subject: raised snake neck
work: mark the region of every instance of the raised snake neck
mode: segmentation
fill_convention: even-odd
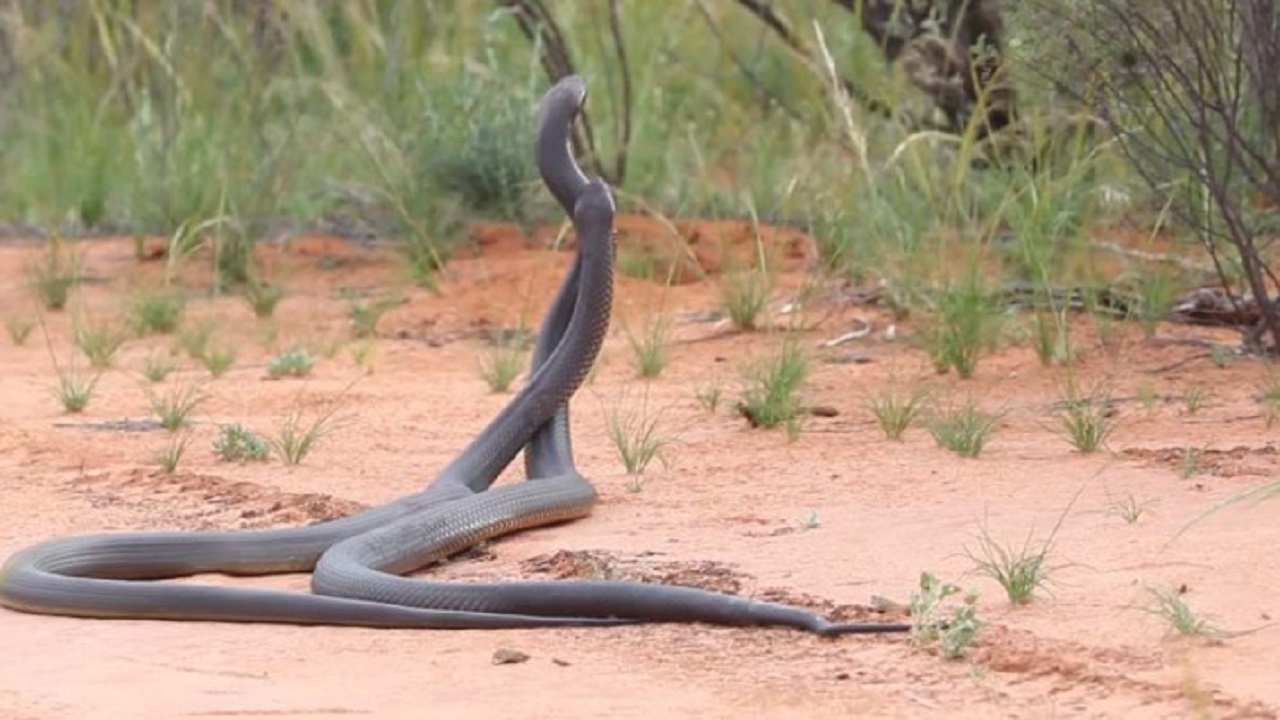
[[[607,327],[611,303],[613,200],[605,184],[584,178],[567,149],[568,128],[585,97],[585,84],[572,76],[558,83],[544,98],[536,152],[540,171],[555,198],[573,214],[579,253],[542,327],[530,382],[426,490],[344,519],[302,528],[253,532],[135,533],[62,538],[17,553],[0,572],[0,603],[22,611],[84,616],[414,627],[478,628],[617,624],[652,620],[791,625],[821,633],[902,631],[907,625],[832,624],[804,610],[691,588],[594,581],[493,583],[460,585],[407,579],[397,576],[490,537],[588,514],[595,500],[595,490],[573,465],[566,404],[594,360]],[[207,572],[262,574],[313,569],[313,595],[261,589],[128,582]],[[497,475],[525,445],[530,482],[488,490]]]

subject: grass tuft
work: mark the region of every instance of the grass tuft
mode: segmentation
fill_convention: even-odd
[[[666,367],[669,357],[671,328],[670,321],[660,315],[649,315],[646,320],[643,333],[638,336],[628,331],[627,336],[634,355],[634,361],[639,377],[647,379],[657,377]]]
[[[323,413],[308,425],[304,427],[300,410],[289,414],[282,423],[277,434],[269,438],[269,442],[283,462],[289,466],[299,465],[311,452],[320,441],[340,425],[341,419],[336,414],[338,407],[335,405]]]
[[[35,326],[34,322],[28,319],[16,317],[8,317],[5,321],[6,329],[11,340],[15,346],[24,346]]]
[[[1062,401],[1063,409],[1059,416],[1062,429],[1071,444],[1082,453],[1092,453],[1101,448],[1115,427],[1116,412],[1109,395],[1104,391],[1098,391],[1084,398],[1080,395],[1073,380],[1068,383],[1066,400]]]
[[[268,375],[273,378],[290,377],[304,377],[310,374],[316,364],[316,358],[307,349],[297,348],[280,354],[271,359],[267,368]]]
[[[882,431],[888,439],[897,441],[902,439],[905,432],[918,418],[925,408],[928,394],[924,389],[916,388],[908,393],[897,391],[892,383],[884,391],[867,401],[868,406]]]
[[[738,405],[738,410],[753,427],[771,428],[786,424],[789,431],[798,431],[798,425],[803,409],[800,396],[800,391],[809,373],[809,359],[798,343],[787,341],[777,355],[753,364],[745,369],[743,396]]]
[[[733,325],[741,330],[750,331],[758,328],[772,292],[772,279],[763,269],[730,271],[721,277],[720,288],[723,305]]]
[[[140,335],[162,335],[174,333],[180,324],[185,310],[185,298],[177,292],[146,292],[136,299],[132,308],[132,320],[135,331]]]
[[[981,411],[974,399],[969,399],[963,406],[942,411],[935,410],[934,415],[928,423],[928,428],[938,445],[953,452],[962,457],[971,458],[977,457],[986,446],[1002,418],[1002,414],[992,414]]]
[[[169,474],[174,473],[189,448],[192,438],[189,432],[172,435],[164,448],[157,453],[156,460],[164,473]]]
[[[162,427],[171,432],[175,432],[188,424],[189,417],[192,413],[204,399],[199,386],[185,384],[173,388],[163,395],[148,392],[151,408],[157,416]]]
[[[654,459],[660,460],[665,468],[667,461],[664,450],[674,441],[673,437],[659,432],[660,413],[648,413],[647,399],[638,406],[622,407],[626,403],[621,402],[610,410],[607,417],[608,436],[628,475],[641,476]]]
[[[213,443],[213,449],[216,455],[224,462],[261,462],[267,460],[270,454],[270,445],[256,434],[238,423],[232,423],[221,427],[220,433]]]

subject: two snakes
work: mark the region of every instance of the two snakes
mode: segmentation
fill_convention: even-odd
[[[534,157],[545,185],[571,218],[577,235],[577,255],[545,317],[533,355],[529,382],[424,490],[350,516],[305,527],[251,531],[112,533],[54,539],[19,551],[0,570],[0,604],[22,612],[85,617],[453,629],[620,625],[642,622],[701,622],[728,625],[784,625],[822,635],[908,631],[910,625],[894,623],[833,623],[804,609],[689,587],[597,580],[446,583],[403,576],[483,541],[525,529],[580,518],[590,513],[598,493],[574,465],[567,404],[597,357],[608,326],[612,302],[614,199],[603,180],[587,178],[575,162],[568,143],[571,126],[587,96],[582,78],[569,75],[551,88],[540,107]],[[311,594],[264,588],[145,582],[205,573],[253,575],[312,572]],[[489,487],[523,449],[527,481],[507,486]]]

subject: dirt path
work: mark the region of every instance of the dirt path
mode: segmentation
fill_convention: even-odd
[[[1280,475],[1280,446],[1254,398],[1265,369],[1247,360],[1220,368],[1201,358],[1165,374],[1148,371],[1203,350],[1125,340],[1085,348],[1082,382],[1110,381],[1121,415],[1108,452],[1082,457],[1063,441],[1050,405],[1062,398],[1063,371],[1042,369],[1029,349],[1011,348],[985,360],[973,381],[933,376],[908,342],[885,340],[886,315],[810,292],[804,315],[818,325],[801,336],[816,358],[805,397],[838,413],[808,419],[799,438],[753,429],[731,412],[743,361],[775,351],[778,335],[725,333],[723,323],[694,321],[719,305],[715,283],[699,280],[671,288],[620,277],[617,313],[598,373],[574,401],[578,462],[604,496],[591,518],[506,539],[435,572],[455,578],[565,575],[601,569],[857,611],[875,594],[906,601],[924,570],[980,591],[979,615],[989,623],[969,660],[947,661],[900,638],[817,639],[790,631],[679,626],[496,632],[428,632],[77,620],[0,612],[0,718],[7,720],[178,718],[661,717],[1276,718],[1280,707],[1280,625],[1275,625],[1280,502],[1238,506],[1211,517],[1175,540],[1177,530],[1217,501]],[[49,536],[102,529],[246,527],[312,522],[420,488],[508,399],[489,392],[476,369],[489,330],[537,321],[570,255],[529,248],[498,237],[481,257],[457,260],[437,295],[409,289],[381,256],[333,242],[305,242],[272,266],[291,291],[272,322],[256,322],[242,299],[193,301],[186,323],[216,322],[215,341],[238,347],[236,367],[216,381],[189,359],[164,385],[208,380],[192,429],[194,440],[175,475],[160,474],[153,457],[169,440],[165,432],[107,423],[151,415],[141,371],[148,354],[170,348],[169,337],[129,341],[83,415],[65,416],[49,393],[56,376],[40,328],[23,348],[0,342],[0,508],[0,557]],[[901,444],[884,440],[863,404],[868,392],[916,379],[1006,413],[988,449],[976,460],[959,460],[915,427]],[[210,446],[221,422],[237,421],[267,434],[295,407],[313,415],[338,396],[349,419],[298,468],[218,463]],[[1051,583],[1034,603],[1014,609],[965,554],[982,524],[1001,543],[1043,538],[1070,506],[1050,557]],[[132,288],[156,275],[155,265],[137,265],[126,240],[87,244],[85,306],[91,318],[121,318]],[[675,440],[638,486],[622,472],[604,428],[615,407],[642,407],[661,414],[660,429]],[[394,286],[409,300],[383,317],[367,375],[348,350],[347,305],[338,290],[377,291]],[[636,381],[626,331],[659,311],[674,319],[671,366],[650,384]],[[1219,641],[1171,636],[1168,621],[1155,614],[1148,587],[1183,588],[1189,606],[1227,631],[1261,630]],[[36,317],[21,271],[31,247],[0,247],[0,308]],[[337,350],[305,380],[264,380],[270,355],[297,343]],[[63,315],[49,317],[50,346],[64,364],[71,353],[70,321]],[[873,322],[872,336],[830,349],[817,344],[850,329],[857,318]],[[774,294],[774,310],[794,299],[806,276],[792,271]],[[725,400],[713,415],[695,397],[720,386]],[[305,577],[234,581],[304,589]],[[1205,408],[1190,415],[1184,397],[1207,389]],[[524,663],[494,664],[495,652],[527,653]],[[1142,510],[1131,523],[1118,510],[1131,501]],[[1162,328],[1162,335],[1191,335],[1185,328]]]

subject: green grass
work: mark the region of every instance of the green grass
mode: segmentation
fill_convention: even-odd
[[[1270,369],[1258,388],[1258,400],[1263,405],[1267,427],[1270,428],[1280,417],[1280,371]]]
[[[960,406],[935,410],[927,424],[930,432],[939,446],[951,451],[962,457],[976,458],[986,446],[1002,418],[1002,415],[983,412],[972,398]]]
[[[236,357],[235,351],[230,348],[206,348],[198,358],[202,365],[213,377],[220,377],[230,370],[234,364]]]
[[[204,399],[200,387],[196,385],[184,384],[172,388],[164,394],[149,392],[149,400],[153,412],[158,418],[161,426],[172,433],[188,425],[190,416]]]
[[[89,361],[92,367],[97,370],[105,370],[111,368],[114,364],[117,352],[124,342],[126,338],[125,334],[108,324],[90,324],[86,323],[77,326],[74,332],[75,343]]]
[[[59,311],[65,307],[70,296],[70,292],[80,284],[82,278],[80,256],[73,250],[69,250],[62,241],[55,239],[48,243],[47,249],[39,260],[28,262],[26,269],[29,286],[44,309],[50,311]]]
[[[666,465],[667,461],[664,451],[675,441],[674,437],[659,430],[660,413],[648,411],[647,396],[639,405],[628,403],[625,399],[609,410],[606,419],[608,436],[617,456],[630,476],[641,476],[655,459]]]
[[[278,304],[285,296],[285,290],[282,286],[255,279],[246,283],[242,291],[243,296],[250,306],[256,318],[265,319],[273,316]]]
[[[146,360],[143,369],[143,375],[145,379],[152,383],[159,383],[164,381],[173,371],[177,369],[177,364],[172,358],[165,355],[151,354]]]
[[[767,308],[772,290],[772,280],[766,271],[755,269],[730,271],[723,275],[720,281],[720,288],[722,303],[732,323],[736,328],[748,331],[757,329],[762,321],[761,315]]]
[[[24,346],[35,326],[35,322],[25,318],[11,316],[6,318],[5,322],[5,326],[11,341],[16,346]]]
[[[269,458],[271,448],[269,444],[252,431],[237,423],[231,423],[221,427],[219,435],[213,443],[213,449],[218,458],[225,462],[262,462]]]
[[[907,391],[900,390],[894,382],[890,381],[885,389],[867,400],[867,405],[884,435],[891,440],[901,440],[907,429],[914,424],[925,409],[928,395],[923,389],[917,388]]]
[[[639,377],[647,379],[656,377],[662,373],[668,363],[671,340],[671,323],[664,315],[647,315],[644,327],[639,335],[627,331],[627,338],[633,353],[633,361]]]
[[[938,372],[944,373],[952,369],[963,379],[971,378],[977,368],[983,351],[993,344],[995,333],[992,317],[994,310],[992,301],[987,292],[976,280],[967,280],[961,283],[944,287],[939,294],[936,314],[927,325],[925,333],[926,343],[931,360]]]
[[[772,428],[781,425],[787,426],[789,432],[797,432],[803,408],[800,392],[810,371],[810,360],[798,343],[789,341],[784,343],[780,351],[771,357],[757,361],[744,369],[744,389],[737,409],[753,427]]]
[[[58,382],[54,389],[55,396],[59,401],[66,413],[77,414],[86,409],[94,394],[98,382],[100,378],[99,374],[86,375],[72,367],[66,370],[58,370]]]
[[[1094,452],[1103,446],[1106,440],[1115,427],[1116,410],[1108,394],[1104,391],[1096,391],[1087,396],[1081,396],[1074,381],[1069,381],[1059,417],[1061,429],[1072,445],[1079,451],[1086,454]]]
[[[994,580],[1003,588],[1010,603],[1017,605],[1029,604],[1035,597],[1037,592],[1046,588],[1052,573],[1059,567],[1048,564],[1055,549],[1056,539],[1068,515],[1083,491],[1083,486],[1073,497],[1058,518],[1047,536],[1041,540],[1033,540],[1034,529],[1030,530],[1021,544],[1001,544],[993,538],[985,522],[981,524],[976,539],[976,548],[965,547],[966,554],[973,563],[975,571]]]
[[[1154,606],[1148,611],[1163,619],[1172,631],[1182,636],[1215,637],[1222,635],[1222,630],[1212,623],[1195,613],[1178,590],[1148,586],[1147,591],[1154,600]]]
[[[304,424],[301,411],[295,411],[286,416],[276,434],[268,438],[269,443],[283,462],[289,466],[300,465],[310,454],[320,441],[340,426],[342,418],[337,415],[338,406],[336,404],[319,415],[308,424]]]
[[[305,377],[310,374],[316,363],[316,358],[307,349],[293,349],[277,355],[270,360],[267,367],[267,373],[271,378],[294,377]]]
[[[176,331],[182,320],[185,308],[185,298],[177,292],[148,291],[141,294],[134,302],[132,309],[132,319],[134,330],[140,335],[157,335],[170,334]]]
[[[186,454],[192,440],[192,435],[188,432],[172,434],[166,445],[157,454],[156,459],[157,463],[166,474],[173,474]]]
[[[723,389],[720,385],[716,384],[696,390],[695,397],[698,403],[703,410],[710,414],[714,414],[718,409],[723,399]]]
[[[527,353],[520,342],[509,340],[497,340],[479,360],[479,368],[481,376],[492,393],[507,393],[516,379],[522,374]]]
[[[373,338],[376,334],[377,324],[385,313],[403,302],[401,298],[393,296],[379,299],[371,302],[366,300],[353,298],[349,299],[348,315],[354,336],[358,339]]]

